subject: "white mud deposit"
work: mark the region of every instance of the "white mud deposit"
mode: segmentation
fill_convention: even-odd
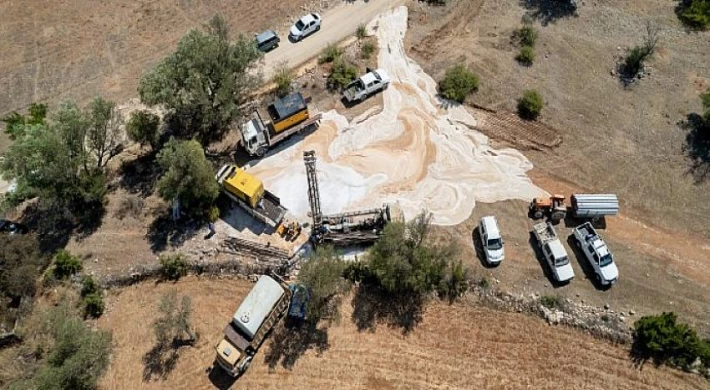
[[[488,137],[472,129],[477,121],[463,108],[437,99],[436,83],[421,67],[406,56],[403,41],[407,26],[407,7],[399,7],[380,16],[368,26],[379,40],[378,64],[392,77],[392,85],[383,93],[384,107],[380,113],[368,112],[350,122],[335,111],[325,112],[320,128],[305,139],[298,139],[254,165],[250,171],[264,180],[266,187],[282,199],[282,203],[296,216],[305,217],[309,211],[305,170],[302,158],[303,151],[314,149],[318,158],[318,174],[323,212],[327,214],[354,209],[379,206],[386,202],[398,203],[408,220],[424,209],[433,213],[435,224],[452,225],[460,223],[470,216],[476,201],[492,202],[510,199],[528,199],[546,193],[532,183],[525,173],[533,166],[521,153],[512,149],[494,150],[488,145]]]

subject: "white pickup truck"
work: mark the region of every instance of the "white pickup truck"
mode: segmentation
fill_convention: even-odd
[[[574,272],[567,253],[551,223],[540,222],[534,225],[534,234],[545,259],[549,266],[556,281],[560,283],[565,283],[571,281],[574,277]]]
[[[350,103],[362,101],[371,95],[381,90],[386,89],[389,85],[391,80],[385,71],[381,69],[373,70],[368,69],[368,73],[360,77],[346,86],[343,95],[346,101]]]
[[[610,286],[617,282],[619,274],[618,269],[613,260],[613,257],[606,244],[600,236],[596,232],[591,223],[587,222],[574,229],[574,235],[576,244],[583,253],[594,270],[596,281],[603,286]]]

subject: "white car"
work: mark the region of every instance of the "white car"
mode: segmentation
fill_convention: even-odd
[[[491,265],[498,265],[504,260],[504,253],[503,240],[496,220],[494,216],[484,216],[480,221],[478,228],[486,260]]]
[[[302,17],[297,21],[294,24],[291,28],[289,34],[290,39],[295,42],[299,41],[315,32],[320,30],[321,24],[321,18],[319,14],[315,13],[311,13]]]

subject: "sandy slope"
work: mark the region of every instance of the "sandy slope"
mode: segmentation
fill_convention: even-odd
[[[308,210],[305,171],[302,161],[302,151],[316,149],[319,159],[319,180],[324,213],[333,213],[347,209],[378,206],[383,202],[398,202],[409,219],[424,208],[434,213],[434,223],[446,225],[458,224],[467,218],[477,201],[491,202],[509,199],[528,199],[542,193],[524,174],[533,166],[523,155],[512,149],[493,150],[489,145],[487,137],[473,130],[475,119],[462,107],[438,100],[436,96],[436,82],[405,54],[403,40],[407,27],[407,7],[399,7],[380,16],[368,25],[378,38],[380,50],[378,57],[379,66],[387,71],[393,79],[392,86],[384,94],[384,107],[380,113],[367,112],[351,122],[335,111],[326,112],[318,133],[293,146],[274,153],[254,166],[253,171],[264,180],[268,188],[281,197],[284,204],[296,215],[306,215]]]

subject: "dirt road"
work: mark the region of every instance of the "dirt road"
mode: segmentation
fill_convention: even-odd
[[[358,300],[345,299],[341,322],[303,342],[296,342],[293,334],[283,333],[284,344],[275,344],[282,332],[279,328],[263,345],[244,377],[232,384],[222,375],[207,372],[214,359],[213,345],[219,338],[221,329],[252,285],[242,280],[225,277],[218,280],[194,277],[188,277],[174,284],[149,282],[124,289],[107,299],[108,311],[99,321],[99,327],[113,330],[115,346],[112,362],[100,385],[101,389],[211,389],[215,387],[237,389],[476,389],[697,389],[707,388],[707,380],[665,368],[658,369],[649,364],[640,369],[634,367],[625,348],[615,346],[571,329],[547,326],[542,320],[521,314],[504,313],[466,303],[450,305],[437,302],[425,307],[421,323],[407,336],[398,328],[391,328],[381,323],[364,331],[358,329],[366,319],[369,307]],[[195,348],[182,348],[174,370],[163,379],[148,375],[152,379],[144,380],[145,371],[141,359],[154,343],[152,327],[148,326],[155,318],[155,308],[160,295],[173,288],[193,298],[193,324],[200,337]]]
[[[280,46],[265,55],[264,75],[267,79],[271,77],[275,68],[284,61],[291,67],[297,67],[317,55],[331,42],[338,42],[349,36],[354,35],[357,28],[360,24],[366,24],[383,12],[405,3],[405,0],[382,1],[364,1],[360,0],[352,2],[346,1],[323,14],[321,30],[297,43],[290,42],[287,37],[288,31],[282,31],[280,35],[281,41]]]

